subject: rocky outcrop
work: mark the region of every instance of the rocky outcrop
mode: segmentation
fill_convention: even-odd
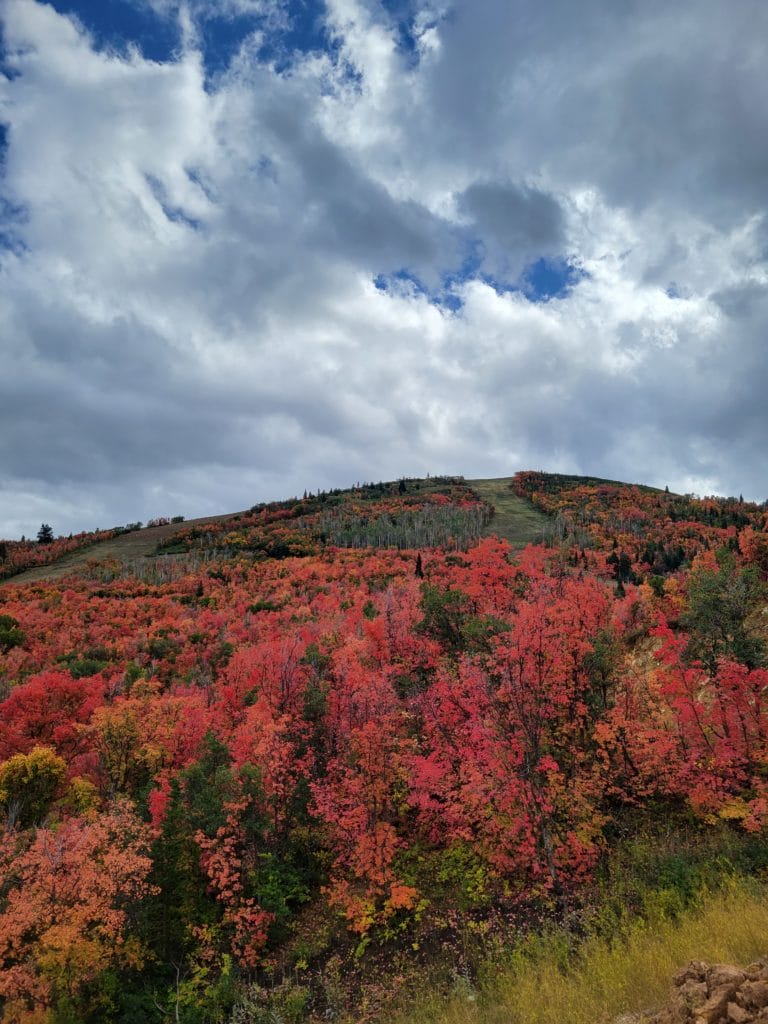
[[[756,962],[743,969],[723,964],[710,965],[700,961],[692,961],[674,977],[671,998],[667,1006],[659,1012],[634,1017],[636,1021],[648,1024],[768,1024],[768,958]]]

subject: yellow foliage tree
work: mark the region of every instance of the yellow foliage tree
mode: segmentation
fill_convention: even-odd
[[[0,804],[5,812],[7,824],[11,826],[17,823],[24,826],[42,821],[59,790],[66,773],[66,763],[49,747],[36,746],[28,754],[18,753],[0,765]]]

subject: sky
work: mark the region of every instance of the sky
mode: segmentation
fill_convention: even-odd
[[[579,473],[667,486],[674,491],[768,499],[768,4],[763,0],[134,0],[0,0],[0,536],[33,535],[44,520],[59,534],[168,515],[206,515],[328,487],[431,473],[502,477],[523,468]]]

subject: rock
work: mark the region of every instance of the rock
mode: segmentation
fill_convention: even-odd
[[[705,962],[695,960],[690,962],[673,976],[673,984],[679,988],[689,980],[700,982],[704,980],[709,966]]]
[[[759,1009],[764,1007],[768,1007],[768,981],[761,979],[756,980],[747,980],[741,985],[739,990],[740,1000],[743,1005],[751,1009]]]
[[[675,997],[675,1001],[678,1006],[691,1010],[696,1010],[706,1002],[709,995],[709,991],[706,982],[702,981],[697,981],[693,978],[689,978],[679,987]]]
[[[724,1016],[728,1004],[731,1000],[737,988],[737,983],[724,983],[714,989],[705,1003],[696,1010],[695,1024],[717,1024]]]
[[[745,974],[748,979],[752,980],[756,980],[760,978],[763,969],[765,965],[764,961],[760,960],[748,965],[745,969]]]
[[[701,961],[692,961],[676,973],[670,1000],[666,1006],[655,1012],[622,1015],[614,1024],[714,1024],[768,1024],[768,959],[761,959],[743,970],[728,964],[707,964]]]
[[[727,1006],[727,1020],[733,1024],[748,1024],[752,1019],[751,1014],[737,1003],[731,1001]]]
[[[722,964],[718,964],[710,967],[706,972],[706,979],[711,991],[718,989],[727,985],[731,985],[734,990],[745,980],[746,976],[744,972],[731,965]]]
[[[679,1024],[680,1019],[680,1015],[678,1011],[674,1010],[670,1007],[665,1008],[647,1018],[653,1024]]]

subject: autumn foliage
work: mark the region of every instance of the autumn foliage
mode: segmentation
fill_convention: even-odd
[[[765,511],[754,505],[674,497],[655,491],[521,473],[515,488],[552,516],[551,544],[514,553],[494,536],[421,548],[334,546],[330,535],[393,533],[483,524],[485,514],[464,484],[419,494],[413,488],[356,494],[348,505],[319,497],[256,509],[238,521],[178,536],[180,568],[156,579],[111,565],[84,578],[0,590],[0,688],[0,1005],[4,1021],[112,1020],[133,991],[144,1019],[160,1021],[183,1006],[207,1006],[208,1019],[221,1019],[238,986],[268,967],[304,907],[326,907],[360,943],[400,935],[438,900],[506,907],[562,906],[591,876],[606,846],[609,825],[624,808],[660,798],[759,834],[768,821],[768,670],[750,617],[763,599]]]

